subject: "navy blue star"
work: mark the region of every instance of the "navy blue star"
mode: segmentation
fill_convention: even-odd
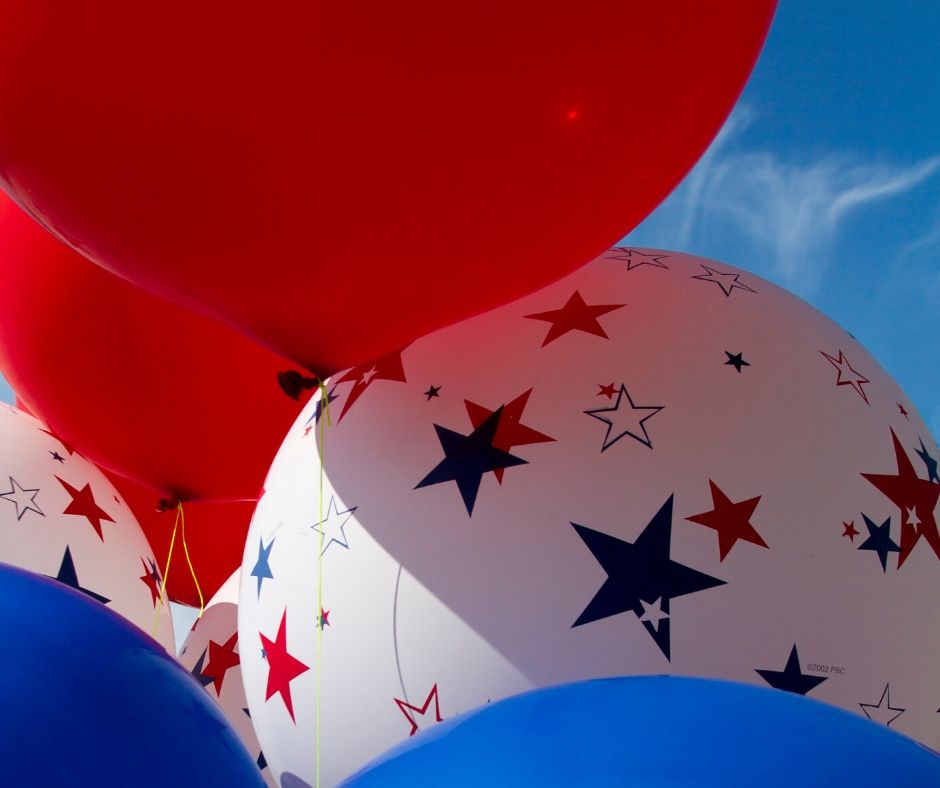
[[[213,676],[203,675],[204,664],[207,654],[207,649],[204,650],[192,669],[191,673],[196,680],[204,687],[213,682]]]
[[[771,687],[801,695],[805,695],[811,690],[824,681],[827,677],[819,677],[802,674],[796,644],[794,643],[784,671],[777,671],[762,669],[754,669]]]
[[[60,455],[57,451],[49,451],[49,452],[53,459],[61,464],[65,462],[65,458]]]
[[[259,540],[259,551],[256,563],[250,574],[257,578],[257,597],[260,598],[260,593],[264,579],[273,579],[273,574],[269,565],[269,557],[276,537],[272,537],[266,548],[261,537]]]
[[[325,405],[328,405],[340,397],[334,393],[336,387],[334,386],[327,392],[325,404],[322,394],[316,401],[314,411],[305,423],[305,434],[307,434],[311,428],[311,423],[318,426],[321,416],[326,409]]]
[[[857,549],[862,550],[869,550],[877,553],[885,573],[889,552],[900,552],[900,547],[890,538],[890,517],[879,526],[874,523],[868,516],[863,513],[862,514],[870,536]]]
[[[82,587],[79,583],[74,563],[69,546],[67,546],[59,569],[55,579],[64,584],[83,593],[92,598],[104,604],[108,604],[111,600],[89,589]]]
[[[439,392],[442,386],[435,386],[431,385],[427,391],[423,392],[429,402],[433,398],[439,398],[440,396]]]
[[[665,408],[662,406],[636,406],[625,386],[621,384],[616,400],[611,406],[587,410],[584,413],[606,424],[607,428],[601,451],[605,451],[623,437],[628,436],[652,449],[652,443],[644,423]]]
[[[256,761],[259,770],[263,771],[267,766],[267,762],[262,750],[260,751],[258,757]]]
[[[721,585],[725,582],[671,560],[669,556],[672,524],[673,498],[671,495],[632,544],[610,535],[573,523],[575,530],[608,575],[607,579],[572,626],[578,626],[632,610],[637,616],[666,657],[670,659],[670,636],[669,605],[670,599]]]
[[[728,359],[724,364],[727,365],[733,365],[739,374],[744,366],[750,366],[749,362],[743,360],[743,352],[733,354],[727,351],[724,351]]]
[[[415,489],[450,481],[456,482],[467,511],[471,516],[483,475],[488,472],[524,464],[528,462],[492,445],[503,411],[501,407],[496,410],[468,435],[464,435],[435,424],[435,429],[445,455],[444,459],[416,485]]]
[[[919,439],[921,448],[915,450],[925,464],[929,481],[940,483],[940,475],[938,475],[938,460],[934,458],[928,453],[925,445],[923,439]]]

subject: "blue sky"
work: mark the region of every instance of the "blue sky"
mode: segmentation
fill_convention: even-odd
[[[892,374],[927,421],[934,436],[940,436],[940,47],[940,6],[933,0],[888,2],[865,0],[781,0],[765,49],[735,111],[703,159],[661,207],[627,237],[627,243],[693,252],[748,269],[795,292],[850,331]]]
[[[924,416],[935,437],[940,435],[940,346],[937,339],[940,307],[940,10],[935,0],[781,0],[767,44],[736,110],[707,154],[671,197],[628,237],[628,243],[694,252],[751,270],[799,294],[854,334],[896,379]],[[0,399],[13,400],[9,388],[0,384]]]

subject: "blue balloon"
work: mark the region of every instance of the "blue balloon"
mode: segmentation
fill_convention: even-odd
[[[487,706],[436,725],[386,753],[343,784],[355,788],[409,786],[634,786],[827,786],[940,786],[940,755],[910,739],[862,717],[792,693],[717,680],[660,676],[592,680],[533,691]]]
[[[266,786],[256,765],[215,704],[198,683],[156,641],[96,601],[55,581],[0,563],[0,709],[0,771],[3,785],[196,787]]]

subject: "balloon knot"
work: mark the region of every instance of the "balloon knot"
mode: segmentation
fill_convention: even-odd
[[[156,504],[156,511],[160,513],[177,509],[180,503],[180,499],[160,498]]]
[[[302,391],[316,388],[319,384],[319,379],[316,377],[307,377],[295,370],[287,370],[278,372],[277,379],[281,389],[286,395],[295,400],[299,399],[300,395]]]

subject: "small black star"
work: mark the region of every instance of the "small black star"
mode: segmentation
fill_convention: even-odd
[[[503,411],[501,406],[467,436],[435,424],[434,426],[445,455],[444,459],[417,484],[415,489],[450,481],[456,482],[467,511],[471,516],[483,475],[494,470],[526,464],[527,461],[495,447],[493,443]]]
[[[744,366],[750,366],[749,362],[742,359],[743,352],[733,354],[728,351],[724,351],[728,359],[724,364],[733,366],[739,374]]]
[[[65,458],[60,455],[57,451],[51,451],[49,452],[54,460],[60,463],[65,463]]]
[[[110,600],[102,595],[81,586],[78,581],[77,574],[69,547],[67,546],[57,575],[54,579],[68,586],[81,592],[103,604],[108,604]]]
[[[794,643],[784,671],[777,671],[762,669],[755,670],[771,687],[801,695],[805,695],[811,690],[824,681],[827,677],[819,677],[802,674],[796,644]]]
[[[441,390],[441,386],[435,386],[431,385],[427,391],[423,392],[429,402],[433,398],[439,398],[440,396],[439,391]]]

